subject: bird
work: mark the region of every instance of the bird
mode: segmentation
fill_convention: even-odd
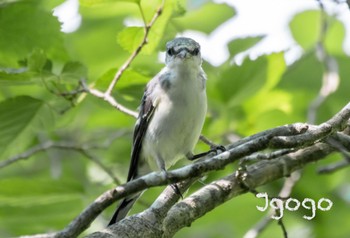
[[[165,171],[177,161],[184,158],[191,160],[197,158],[193,153],[194,148],[199,139],[204,124],[207,108],[206,82],[207,78],[202,66],[202,61],[200,45],[195,40],[185,37],[178,37],[166,43],[166,48],[165,67],[153,78],[147,84],[141,102],[139,113],[134,129],[131,159],[127,180],[128,182],[153,171]],[[108,225],[109,226],[121,220],[126,217],[130,209],[141,194],[137,193],[129,196],[123,199],[119,205]]]

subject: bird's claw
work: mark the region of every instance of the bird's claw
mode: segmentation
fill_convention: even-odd
[[[227,151],[227,149],[222,145],[214,145],[213,147],[212,145],[209,152],[212,153],[210,152],[215,152],[216,154],[217,155],[223,152]]]

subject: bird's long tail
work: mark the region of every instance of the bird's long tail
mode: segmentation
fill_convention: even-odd
[[[127,197],[122,200],[114,214],[108,225],[109,226],[118,222],[127,216],[128,213],[131,208],[138,198],[140,197],[141,193],[138,193],[138,194]]]

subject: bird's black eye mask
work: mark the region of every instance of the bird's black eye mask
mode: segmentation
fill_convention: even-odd
[[[199,53],[199,48],[195,48],[194,50],[191,50],[185,47],[180,48],[176,51],[174,47],[172,47],[167,50],[167,54],[170,56],[176,55],[183,50],[187,51],[189,53],[194,56],[197,56]]]

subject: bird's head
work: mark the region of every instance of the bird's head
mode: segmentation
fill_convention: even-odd
[[[197,42],[190,38],[183,37],[179,37],[167,42],[166,47],[166,63],[168,67],[173,67],[185,65],[189,67],[197,67],[201,65],[202,61],[200,49],[200,45]]]

